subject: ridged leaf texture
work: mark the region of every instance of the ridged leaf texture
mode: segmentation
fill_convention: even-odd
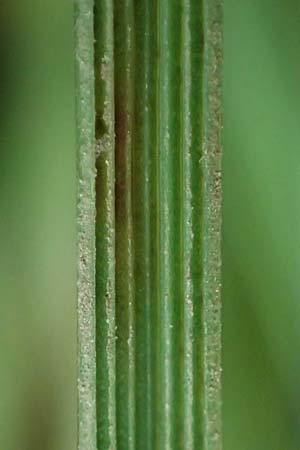
[[[96,0],[75,0],[76,85],[78,156],[78,450],[221,450],[221,338],[220,295],[221,117],[222,4],[219,0]]]

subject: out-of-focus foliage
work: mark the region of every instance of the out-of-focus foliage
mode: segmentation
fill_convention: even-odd
[[[296,450],[300,448],[300,233],[300,88],[300,4],[295,0],[282,2],[271,0],[234,1],[225,0],[225,43],[224,94],[225,106],[224,129],[224,242],[223,246],[224,268],[224,378],[224,430],[225,450]]]
[[[225,0],[224,107],[224,243],[223,248],[224,270],[223,281],[224,319],[224,450],[298,450],[300,446],[300,208],[300,38],[300,4],[295,0],[261,0],[243,1]],[[75,143],[72,2],[66,0],[7,2],[0,9],[0,52],[1,62],[0,85],[1,108],[0,113],[0,354],[1,361],[0,448],[7,450],[63,450],[76,448],[76,349],[75,282],[76,276],[75,249]]]
[[[73,37],[72,30],[72,2],[65,0],[40,1],[32,0],[17,2],[1,2],[0,23],[0,54],[1,58],[0,87],[1,108],[0,113],[0,359],[0,448],[4,450],[63,450],[76,448],[76,376],[75,365],[76,325],[75,302],[76,275],[75,254],[75,165]]]

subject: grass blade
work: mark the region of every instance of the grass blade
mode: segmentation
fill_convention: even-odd
[[[195,0],[96,0],[94,13],[96,45],[93,57],[93,25],[92,2],[76,0],[76,47],[78,154],[79,186],[78,201],[79,271],[78,309],[79,369],[79,450],[100,448],[104,450],[134,450],[138,448],[168,450],[221,450],[221,305],[220,294],[221,178],[221,88],[222,7],[221,0],[204,0],[203,4]],[[94,106],[93,61],[96,69],[96,101]],[[96,209],[94,191],[95,164],[97,169],[96,188]],[[97,324],[96,359],[95,354],[95,308]],[[96,430],[95,395],[97,398],[97,437]]]

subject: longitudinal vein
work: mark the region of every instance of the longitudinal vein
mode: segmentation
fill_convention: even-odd
[[[75,0],[74,4],[75,30],[75,62],[76,84],[76,113],[77,135],[77,237],[78,257],[78,281],[77,285],[78,293],[77,309],[78,325],[78,450],[96,450],[96,391],[95,338],[95,219],[95,134],[94,93],[93,45],[94,41],[93,24],[93,2],[89,0]]]
[[[201,166],[202,144],[202,128],[203,112],[202,105],[203,57],[202,4],[197,0],[185,0],[183,4],[182,23],[182,139],[183,195],[182,194],[183,207],[182,225],[183,233],[183,250],[182,254],[183,272],[183,363],[184,367],[183,376],[183,420],[184,448],[191,450],[197,450],[202,448],[202,408],[203,404],[201,376],[202,370],[203,327],[201,323],[202,317],[202,264],[201,237],[203,214],[203,191],[202,187],[203,177]]]
[[[157,222],[156,187],[157,183],[156,162],[156,82],[157,46],[156,23],[156,1],[142,0],[135,3],[135,94],[135,134],[133,160],[133,199],[134,221],[135,257],[135,272],[136,335],[136,448],[147,450],[152,450],[154,446],[155,420],[155,346],[157,330],[156,316],[157,300],[157,278],[156,274],[157,252],[156,246]]]
[[[116,355],[116,389],[117,401],[116,405],[117,425],[117,450],[135,450],[135,333],[134,262],[133,227],[132,181],[132,159],[134,140],[134,11],[133,0],[115,0],[114,4],[115,62],[115,124],[116,140],[115,144],[116,178],[116,306],[117,332]]]
[[[116,397],[115,393],[116,385],[115,328],[116,324],[115,317],[115,130],[114,85],[114,37],[113,0],[96,0],[94,10],[95,46],[95,80],[96,102],[96,167],[97,171],[96,186],[96,312],[97,386],[97,440],[98,448],[104,450],[116,450]]]
[[[204,450],[218,450],[222,449],[221,428],[221,289],[220,285],[221,279],[221,256],[220,252],[221,244],[221,120],[222,114],[221,79],[222,57],[222,0],[205,0],[204,5],[204,72],[203,95],[204,121],[204,200],[203,215],[204,221],[203,232],[203,275],[204,353]]]
[[[180,381],[182,366],[182,360],[179,356],[181,351],[182,315],[181,236],[181,217],[182,213],[181,194],[182,183],[181,174],[181,97],[180,93],[181,75],[180,63],[181,51],[181,24],[182,4],[181,0],[167,0],[159,2],[158,22],[159,32],[158,108],[159,144],[158,156],[159,160],[159,285],[159,397],[159,415],[157,419],[157,425],[159,432],[157,447],[163,450],[174,450],[182,448],[181,437],[179,432],[182,414],[181,401],[182,385]]]

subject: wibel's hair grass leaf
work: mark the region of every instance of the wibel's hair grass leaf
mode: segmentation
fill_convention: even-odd
[[[220,0],[114,0],[95,0],[94,9],[91,1],[77,0],[75,4],[78,153],[78,254],[79,428],[79,450],[156,450],[221,450],[221,303],[220,299],[221,169],[221,92],[222,6]]]

